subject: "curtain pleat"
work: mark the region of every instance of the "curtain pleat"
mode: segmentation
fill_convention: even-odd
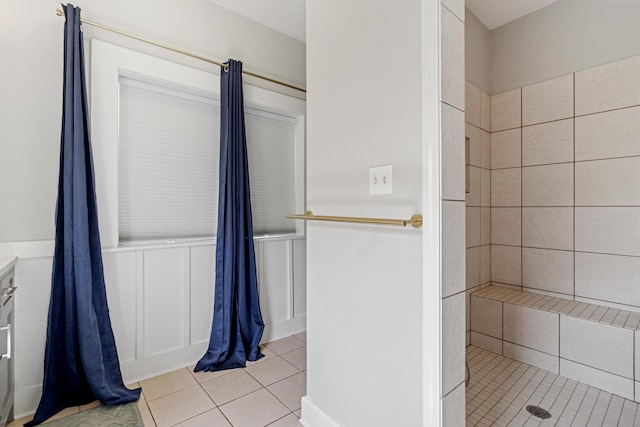
[[[123,404],[138,400],[141,389],[129,390],[124,386],[108,309],[98,224],[92,155],[89,135],[83,40],[81,30],[80,9],[69,4],[64,6],[65,18],[63,107],[58,195],[56,214],[55,246],[44,365],[43,393],[33,420],[25,425],[32,426],[41,423],[64,408],[86,404],[98,399],[105,405]]]
[[[228,60],[228,70],[221,68],[221,95],[219,193],[216,259],[216,271],[213,322],[208,350],[195,367],[195,371],[213,371],[246,366],[246,361],[254,361],[264,356],[260,352],[259,343],[263,333],[264,325],[259,305],[249,184],[249,177],[242,82],[242,63],[234,60]]]

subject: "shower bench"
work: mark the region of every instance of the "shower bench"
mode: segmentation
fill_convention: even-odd
[[[499,286],[491,285],[471,294],[470,303],[471,325],[471,344],[476,346],[593,386],[631,400],[640,401],[640,313]]]

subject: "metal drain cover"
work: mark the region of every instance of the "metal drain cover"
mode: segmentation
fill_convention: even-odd
[[[531,405],[525,406],[527,411],[534,416],[542,419],[546,419],[551,418],[551,414],[546,410],[537,406]]]

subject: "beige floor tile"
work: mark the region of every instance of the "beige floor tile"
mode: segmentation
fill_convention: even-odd
[[[300,373],[273,384],[266,388],[273,394],[292,411],[296,410],[301,408],[301,399],[306,393],[306,373]]]
[[[270,393],[265,389],[261,389],[257,391],[228,403],[219,408],[234,427],[249,427],[264,426],[269,424],[288,414],[290,411]]]
[[[224,416],[219,409],[213,409],[176,425],[178,427],[233,427]]]
[[[210,380],[201,384],[204,389],[214,401],[219,406],[233,400],[248,394],[261,388],[263,386],[244,370],[237,370],[224,376]]]
[[[294,411],[294,413],[299,420],[301,417],[301,409]]]
[[[247,367],[264,362],[264,361],[277,357],[277,354],[270,350],[265,347],[261,348],[261,352],[264,356],[264,357],[256,361],[247,361],[246,365]]]
[[[268,425],[270,427],[299,427],[302,425],[299,423],[299,419],[296,415],[292,414],[290,414],[278,420],[273,423]]]
[[[203,371],[194,372],[195,365],[194,365],[187,368],[191,374],[199,383],[203,383],[211,380],[228,374],[236,371],[242,368],[216,371],[209,372]]]
[[[156,425],[152,415],[148,406],[146,402],[143,402],[138,404],[138,408],[144,425],[144,427],[156,427]]]
[[[306,344],[307,339],[306,335],[306,331],[293,335],[297,338],[305,342]]]
[[[171,426],[188,419],[215,408],[215,404],[213,402],[199,384],[149,402],[149,408],[158,427]]]
[[[95,400],[95,401],[86,405],[83,405],[79,407],[79,412],[81,412],[97,407],[102,405],[102,404],[99,400]]]
[[[280,357],[277,357],[244,369],[264,386],[269,385],[300,372],[298,368],[297,368]]]
[[[306,346],[282,355],[279,357],[281,357],[302,371],[306,371],[306,363],[307,359]]]
[[[147,401],[151,401],[197,384],[197,382],[191,374],[186,368],[185,368],[174,371],[146,380],[140,382]]]
[[[305,342],[299,339],[294,336],[289,336],[266,344],[265,348],[270,350],[279,355],[289,352],[304,346]]]
[[[26,423],[32,420],[33,419],[33,415],[25,417],[18,419],[17,419],[8,424],[7,423],[7,427],[21,427]]]

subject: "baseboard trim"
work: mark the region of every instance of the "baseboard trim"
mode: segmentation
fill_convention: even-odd
[[[308,396],[303,396],[301,401],[302,407],[302,415],[299,422],[306,427],[342,427],[313,403]]]

